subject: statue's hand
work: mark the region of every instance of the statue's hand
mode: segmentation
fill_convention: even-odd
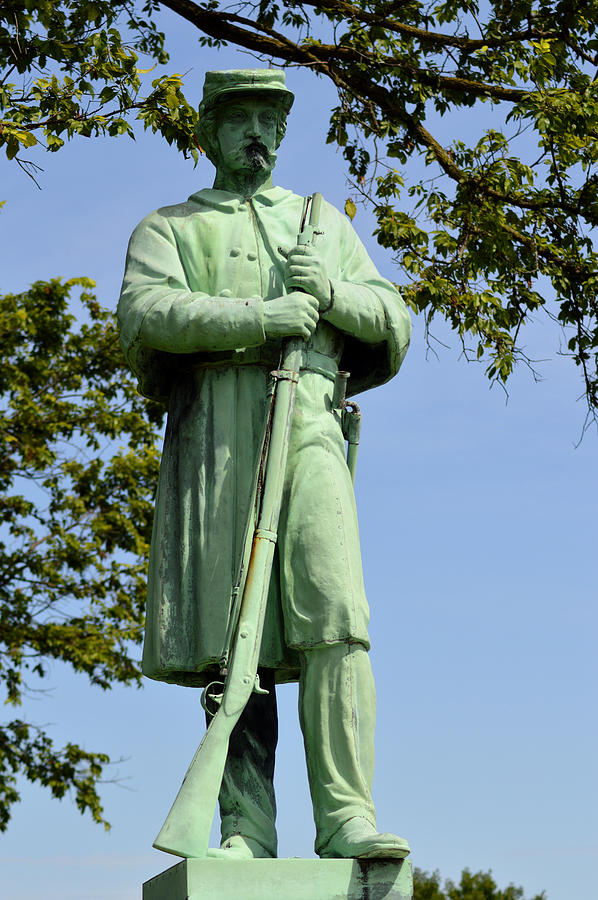
[[[331,298],[331,287],[323,258],[317,250],[310,245],[300,245],[290,251],[287,259],[285,275],[285,287],[289,290],[300,290],[305,291],[316,298],[320,309],[325,309],[330,306]]]
[[[293,291],[285,296],[264,300],[264,330],[268,339],[276,339],[296,335],[308,340],[316,328],[319,316],[318,302],[312,294],[297,291]]]

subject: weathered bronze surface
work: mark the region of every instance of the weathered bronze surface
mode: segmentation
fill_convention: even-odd
[[[230,708],[239,683],[250,698],[231,734],[215,719],[204,741],[229,747],[221,786],[214,775],[213,796],[219,791],[223,844],[207,855],[246,859],[276,856],[275,805],[272,782],[276,729],[274,681],[300,680],[300,712],[316,826],[316,850],[321,857],[401,858],[409,852],[405,840],[377,832],[371,795],[375,694],[368,654],[368,607],[364,592],[352,477],[345,455],[343,416],[354,471],[356,436],[339,399],[339,369],[349,372],[348,397],[384,382],[397,372],[409,343],[409,316],[395,288],[379,275],[348,221],[324,200],[316,224],[304,199],[272,184],[272,171],[292,100],[281,72],[270,69],[207,73],[198,136],[217,170],[214,187],[192,195],[187,202],[157,210],[141,222],[131,238],[118,312],[123,348],[145,394],[162,399],[169,412],[156,506],[150,563],[143,668],[150,678],[196,686],[223,681],[226,688],[210,688],[207,709]],[[212,811],[195,814],[199,800],[173,806],[166,840],[162,832],[156,846],[183,857],[206,855],[206,822]],[[255,576],[266,615],[261,638],[244,606]],[[250,569],[249,560],[260,552],[271,557],[261,568]],[[275,514],[266,526],[259,515],[270,504]],[[194,797],[190,775],[181,792]],[[277,428],[276,420],[286,417],[288,428]]]

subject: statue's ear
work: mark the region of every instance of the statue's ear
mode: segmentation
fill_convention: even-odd
[[[287,121],[287,113],[280,107],[278,116],[277,127],[277,132],[275,148],[278,149],[286,133]]]
[[[209,112],[199,117],[195,129],[195,133],[201,148],[209,160],[216,166],[218,161],[219,149],[216,136],[217,124],[216,118],[213,112]]]

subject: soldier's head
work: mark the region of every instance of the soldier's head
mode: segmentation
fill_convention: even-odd
[[[219,171],[258,173],[271,173],[276,160],[276,151],[286,132],[286,119],[294,98],[292,93],[286,88],[283,71],[270,69],[232,70],[206,73],[203,98],[200,108],[197,130],[198,139],[207,156]]]

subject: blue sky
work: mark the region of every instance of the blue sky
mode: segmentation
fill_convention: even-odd
[[[434,335],[454,349],[426,350],[422,321],[415,320],[412,346],[398,379],[361,399],[365,418],[356,485],[378,698],[376,798],[380,826],[410,839],[414,864],[456,879],[463,867],[492,870],[499,884],[520,883],[529,895],[546,889],[548,900],[592,900],[595,896],[596,836],[596,578],[596,438],[591,432],[575,450],[584,416],[578,373],[558,353],[558,333],[540,316],[527,338],[530,356],[542,360],[540,384],[523,367],[513,376],[508,397],[485,380],[482,367],[460,360],[455,341],[439,322]],[[81,817],[69,799],[59,803],[25,784],[8,833],[0,839],[0,893],[12,900],[131,900],[140,896],[140,884],[175,861],[150,848],[202,733],[202,717],[195,691],[150,682],[142,691],[117,689],[105,695],[57,665],[52,672],[52,693],[28,704],[26,713],[38,723],[51,723],[56,740],[80,737],[89,749],[102,749],[123,760],[114,771],[122,783],[105,785],[103,796],[112,831],[108,834]],[[20,291],[34,279],[85,274],[95,278],[100,301],[110,308],[116,305],[129,233],[147,212],[211,184],[214,171],[204,158],[196,169],[158,138],[141,134],[138,140],[76,141],[57,154],[33,157],[44,167],[41,192],[13,166],[2,160],[2,291]],[[298,94],[274,181],[301,194],[319,190],[341,209],[349,193],[341,155],[324,143],[333,89],[307,73],[289,71],[288,84]],[[277,769],[280,855],[312,855],[313,831],[293,686],[280,689],[281,735]],[[255,65],[246,53],[200,49],[191,30],[175,22],[169,26],[173,71],[186,72],[187,96],[198,101],[205,69]],[[353,223],[384,276],[399,280],[391,259],[371,238],[371,219],[360,209]]]

